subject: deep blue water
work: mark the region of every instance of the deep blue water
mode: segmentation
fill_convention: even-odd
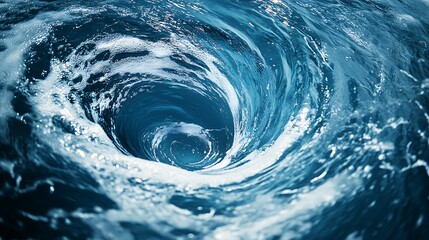
[[[429,0],[401,1],[292,0],[250,1],[225,0],[111,1],[40,1],[2,0],[0,7],[0,238],[75,239],[429,239],[429,32]]]

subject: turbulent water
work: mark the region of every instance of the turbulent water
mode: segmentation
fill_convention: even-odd
[[[429,2],[425,0],[408,1],[366,0],[251,0],[192,0],[68,1],[2,0],[0,8],[0,238],[202,239],[429,239]]]

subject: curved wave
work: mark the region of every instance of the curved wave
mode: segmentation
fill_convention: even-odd
[[[0,88],[3,105],[0,109],[1,143],[0,168],[4,183],[0,187],[1,201],[11,209],[2,211],[0,225],[10,228],[3,236],[41,237],[148,238],[217,238],[221,239],[258,238],[304,239],[327,238],[423,238],[428,236],[428,141],[428,34],[429,23],[421,9],[429,6],[423,1],[414,4],[378,2],[309,1],[256,1],[162,1],[87,3],[72,1],[65,3],[6,1],[0,3],[1,22],[0,56],[2,60]],[[46,236],[35,230],[34,226],[46,228]],[[39,199],[34,204],[26,202],[35,196]]]

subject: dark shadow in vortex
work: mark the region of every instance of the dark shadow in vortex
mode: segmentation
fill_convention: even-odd
[[[162,82],[151,82],[139,87],[139,92],[122,103],[116,114],[112,119],[114,128],[111,133],[118,148],[125,153],[141,158],[165,163],[189,170],[200,170],[210,166],[221,160],[232,145],[234,129],[232,114],[226,101],[220,96],[213,92],[199,92],[184,86]]]

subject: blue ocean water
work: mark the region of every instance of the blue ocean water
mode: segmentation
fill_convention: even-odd
[[[0,8],[0,238],[73,239],[429,239],[429,1],[343,0],[245,0],[115,0],[105,1],[1,0]]]

